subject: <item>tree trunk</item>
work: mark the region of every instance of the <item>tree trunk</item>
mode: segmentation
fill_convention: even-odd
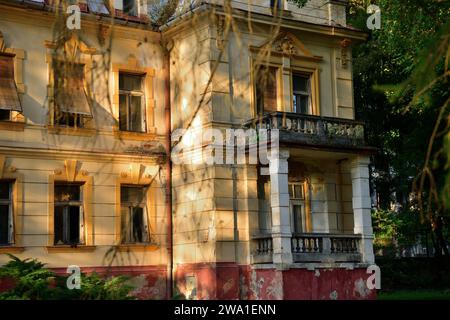
[[[444,256],[449,256],[450,255],[447,246],[446,242],[444,238],[442,230],[443,228],[443,224],[442,217],[438,217],[436,220],[435,224],[436,228],[435,229],[436,241],[441,249],[441,253],[440,251],[441,254],[443,249],[444,252]]]

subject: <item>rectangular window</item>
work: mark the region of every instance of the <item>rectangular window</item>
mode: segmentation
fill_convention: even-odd
[[[301,114],[312,114],[311,105],[311,93],[310,76],[303,74],[293,74],[292,78],[293,84],[293,112]]]
[[[147,195],[146,197],[147,188],[142,186],[121,186],[120,193],[121,191],[121,237],[122,243],[126,244],[141,243],[149,242],[149,231],[147,213],[148,215],[147,206]]]
[[[11,111],[7,110],[0,109],[0,121],[10,121],[11,119]]]
[[[14,235],[13,228],[13,216],[12,193],[12,182],[6,181],[0,181],[0,245],[8,245],[13,244]]]
[[[273,10],[278,10],[278,11],[282,9],[282,1],[284,0],[270,0],[270,5]]]
[[[291,199],[299,199],[303,200],[304,198],[304,187],[303,183],[290,183],[288,186],[289,190],[289,194]]]
[[[54,245],[75,245],[84,243],[84,217],[82,196],[82,185],[78,184],[60,183],[56,183],[54,191],[55,202],[54,217],[54,232],[55,236],[54,241]]]
[[[22,112],[22,108],[18,94],[16,85],[14,77],[14,54],[4,53],[0,53],[0,120],[11,120],[11,111]]]
[[[54,61],[54,88],[55,110],[55,124],[62,126],[73,127],[83,127],[86,118],[92,117],[87,95],[84,84],[84,64],[76,63],[68,63],[60,61]]]
[[[103,14],[108,15],[109,13],[109,12],[105,4],[104,0],[88,0],[87,3],[90,12],[91,12],[99,14]]]
[[[305,232],[307,223],[307,218],[305,210],[306,208],[305,193],[304,182],[294,182],[288,184],[288,188],[290,201],[291,227],[293,233],[301,233]]]
[[[258,201],[259,219],[259,229],[261,233],[271,233],[272,225],[271,207],[270,200],[270,181],[269,176],[263,175],[258,175],[257,188]]]
[[[121,131],[146,132],[146,120],[144,93],[143,85],[144,81],[144,75],[130,74],[119,72],[119,128]]]
[[[303,211],[304,207],[300,204],[293,204],[292,208],[293,212],[293,218],[294,226],[293,224],[294,232],[295,233],[301,233],[304,231],[303,226]]]
[[[132,16],[136,16],[138,15],[137,0],[123,0],[123,12],[128,15]]]
[[[278,69],[274,67],[257,66],[255,73],[256,100],[257,114],[262,114],[266,112],[272,112],[277,111],[278,91],[277,77],[277,73]]]

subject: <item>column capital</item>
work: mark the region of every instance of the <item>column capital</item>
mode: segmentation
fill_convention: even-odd
[[[276,150],[271,150],[269,157],[270,162],[271,161],[276,160],[287,160],[289,157],[289,150],[287,149],[274,149]]]
[[[368,156],[356,156],[355,158],[351,159],[350,164],[350,165],[352,168],[362,166],[368,166],[370,163],[370,157]]]

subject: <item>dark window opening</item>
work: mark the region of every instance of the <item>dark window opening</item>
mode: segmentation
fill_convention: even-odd
[[[11,111],[7,110],[4,110],[0,109],[0,121],[10,121],[11,119]]]
[[[0,245],[9,245],[13,243],[13,216],[12,195],[12,183],[8,181],[0,181]]]
[[[54,194],[55,198],[54,221],[54,245],[72,245],[83,244],[84,218],[83,214],[82,191],[82,185],[78,184],[56,184]]]
[[[270,198],[270,177],[265,175],[258,175],[257,187],[258,205],[259,219],[258,223],[259,225],[259,229],[261,233],[271,233],[272,223],[271,209]]]
[[[143,75],[120,73],[119,76],[119,128],[121,131],[146,132],[146,124],[145,120],[146,116],[145,112],[144,91],[143,87],[144,77]]]
[[[138,14],[137,5],[136,0],[124,0],[123,3],[123,12],[128,15],[133,16],[137,16]]]
[[[138,186],[121,186],[121,223],[122,243],[143,243],[149,241],[149,234],[146,204],[146,187]]]
[[[308,75],[298,74],[293,74],[293,112],[300,114],[312,114],[311,105],[311,93],[310,78]]]
[[[77,128],[82,128],[84,125],[83,116],[76,114],[64,112],[61,112],[56,114],[55,118],[55,122],[60,126],[72,127]]]
[[[294,227],[294,233],[302,233],[303,231],[302,212],[302,206],[300,205],[293,205],[293,209]]]
[[[282,1],[284,0],[270,0],[270,4],[271,8],[275,11],[278,11],[282,9]]]

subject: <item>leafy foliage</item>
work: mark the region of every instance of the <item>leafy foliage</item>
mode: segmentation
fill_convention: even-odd
[[[374,248],[376,251],[381,249],[383,252],[383,256],[395,256],[396,253],[416,244],[420,240],[426,239],[430,231],[429,227],[422,225],[419,212],[415,211],[404,210],[397,212],[389,210],[376,210],[372,212],[372,216],[374,227],[375,240],[374,241]]]
[[[11,260],[0,269],[0,278],[6,278],[13,279],[15,284],[14,289],[0,294],[0,299],[40,299],[46,297],[49,293],[49,287],[50,281],[54,274],[50,271],[44,268],[44,264],[35,259],[28,259],[22,260],[10,254]]]
[[[295,4],[300,8],[304,6],[306,4],[307,0],[289,0],[289,2],[291,2]]]
[[[66,287],[66,277],[58,276],[53,272],[45,268],[44,264],[35,259],[26,259],[22,260],[10,254],[11,260],[0,268],[0,279],[7,279],[12,280],[14,284],[12,289],[0,293],[0,300],[52,300],[56,299],[61,300],[123,300],[134,299],[130,294],[133,287],[127,284],[128,277],[124,276],[110,277],[106,278],[99,275],[95,272],[89,275],[81,274],[81,288],[70,290]]]
[[[354,82],[357,117],[366,122],[369,143],[379,149],[373,159],[376,175],[372,187],[376,189],[380,200],[378,206],[380,210],[390,210],[392,204],[398,204],[400,209],[398,214],[406,213],[405,221],[409,219],[411,223],[424,222],[423,228],[433,231],[435,248],[438,254],[446,248],[446,237],[449,231],[450,194],[450,156],[448,151],[449,127],[449,106],[450,88],[449,84],[450,30],[450,2],[435,0],[349,0],[348,22],[361,29],[366,30],[366,8],[371,3],[377,4],[381,10],[381,29],[372,31],[368,41],[355,47],[353,54],[354,60]]]

